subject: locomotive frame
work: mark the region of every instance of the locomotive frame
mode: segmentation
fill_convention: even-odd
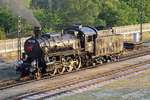
[[[101,34],[101,32],[97,29],[99,28],[93,28],[88,26],[82,27],[82,25],[75,24],[72,28],[65,29],[63,32],[52,33],[41,35],[40,30],[40,28],[36,27],[35,28],[35,36],[32,37],[27,40],[24,45],[25,52],[21,62],[17,67],[17,71],[21,72],[21,77],[27,76],[31,76],[37,79],[39,79],[44,75],[48,75],[53,76],[58,73],[59,74],[63,74],[65,71],[70,72],[73,70],[78,70],[82,67],[85,67],[93,65],[100,64],[112,61],[117,61],[119,58],[123,51],[123,39],[122,35],[116,34],[114,34],[112,30],[105,34]],[[106,30],[102,30],[100,31],[104,31]]]

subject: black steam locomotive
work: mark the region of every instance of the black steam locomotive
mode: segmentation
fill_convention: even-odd
[[[121,54],[123,50],[123,39],[121,35],[115,34],[114,34],[112,30],[108,32],[104,32],[107,30],[98,30],[99,28],[86,27],[82,27],[82,25],[77,25],[77,24],[70,28],[66,29],[61,32],[54,33],[50,33],[41,35],[41,30],[39,27],[35,27],[35,36],[32,37],[27,40],[26,41],[24,45],[24,51],[22,59],[19,63],[17,67],[17,72],[21,72],[21,77],[28,76],[32,76],[35,78],[39,79],[41,76],[46,75],[54,76],[56,74],[63,74],[65,71],[70,72],[73,70],[78,70],[82,67],[84,67],[92,65],[100,64],[111,61],[116,61],[119,57]]]

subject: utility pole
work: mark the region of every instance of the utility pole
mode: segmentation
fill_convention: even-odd
[[[18,60],[21,60],[21,16],[18,16]]]
[[[142,30],[143,18],[143,0],[140,0],[140,42],[142,42]]]

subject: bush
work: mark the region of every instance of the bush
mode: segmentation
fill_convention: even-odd
[[[6,33],[4,32],[0,29],[0,40],[5,39],[6,39]]]

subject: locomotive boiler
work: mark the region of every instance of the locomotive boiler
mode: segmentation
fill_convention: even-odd
[[[22,59],[17,67],[17,71],[21,73],[21,77],[26,76],[32,76],[37,79],[41,78],[44,75],[48,75],[53,76],[58,73],[59,74],[63,74],[65,71],[70,72],[73,70],[78,70],[82,67],[105,63],[111,61],[115,61],[120,58],[119,57],[121,54],[123,50],[123,41],[122,36],[117,34],[113,34],[113,31],[109,32],[106,34],[101,34],[101,32],[99,32],[104,30],[98,30],[98,28],[88,27],[90,26],[81,27],[83,26],[77,24],[72,27],[64,30],[62,32],[50,33],[45,34],[41,35],[41,29],[37,27],[35,27],[35,35],[27,40],[26,41],[24,45],[24,51]]]

